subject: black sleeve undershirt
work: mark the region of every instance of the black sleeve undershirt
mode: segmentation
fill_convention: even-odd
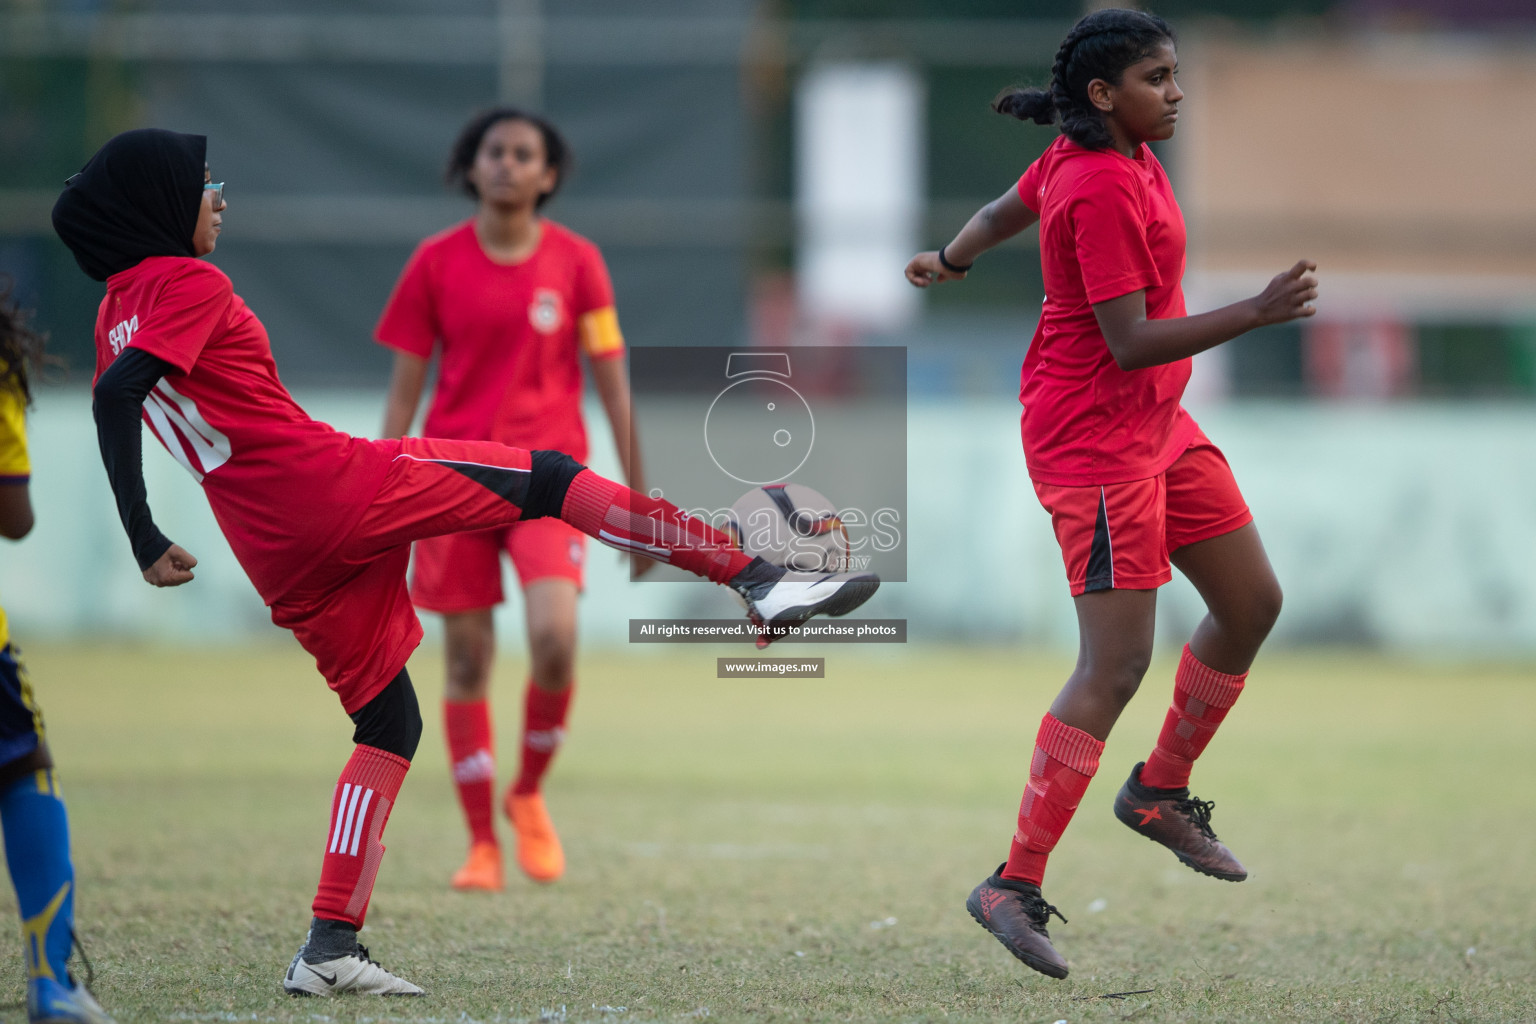
[[[148,503],[142,468],[142,409],[145,399],[158,381],[175,369],[173,365],[142,350],[131,347],[123,351],[98,380],[93,390],[93,410],[102,460],[115,496],[121,520],[141,571],[154,564],[173,544],[155,527]]]

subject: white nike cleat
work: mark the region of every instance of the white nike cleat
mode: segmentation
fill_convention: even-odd
[[[879,577],[873,572],[813,574],[791,572],[756,558],[729,583],[746,600],[749,619],[764,630],[756,641],[760,649],[783,637],[789,629],[816,615],[841,616],[859,607],[875,593],[879,586]]]
[[[422,989],[394,975],[370,959],[366,947],[359,945],[356,953],[316,964],[307,963],[301,955],[296,955],[285,976],[283,983],[284,991],[293,996],[330,996],[351,992],[368,995],[393,996],[423,996]]]

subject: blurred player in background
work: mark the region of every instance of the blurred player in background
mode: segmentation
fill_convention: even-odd
[[[606,413],[628,486],[641,491],[624,354],[607,267],[596,245],[539,213],[569,173],[572,157],[564,139],[547,120],[519,110],[499,107],[479,114],[463,128],[450,153],[446,177],[477,201],[474,217],[423,241],[407,263],[377,326],[376,339],[396,353],[382,433],[394,439],[410,433],[434,350],[438,357],[437,385],[421,433],[431,437],[496,441],[520,448],[558,450],[584,462],[589,452],[581,411],[583,354]],[[578,595],[582,585],[586,537],[567,523],[549,517],[488,531],[429,538],[415,544],[411,596],[417,607],[444,615],[446,679],[443,713],[451,769],[470,835],[469,856],[450,882],[458,890],[502,890],[503,861],[494,823],[495,758],[488,696],[495,651],[493,608],[503,601],[500,552],[507,551],[522,584],[529,650],[519,771],[501,803],[516,832],[518,865],[532,880],[552,883],[564,873],[564,852],[543,801],[540,783],[562,741],[573,691]],[[637,574],[654,563],[635,555]]]
[[[190,583],[197,559],[162,534],[151,517],[142,472],[142,418],[171,455],[200,482],[227,541],[279,625],[294,632],[354,722],[356,746],[336,785],[309,935],[285,974],[284,989],[298,996],[348,992],[419,996],[421,989],[378,966],[358,940],[384,850],[382,834],[420,737],[421,718],[405,664],[422,636],[405,580],[411,542],[433,535],[494,528],[550,515],[627,552],[639,551],[738,590],[769,635],[814,614],[842,614],[861,604],[879,585],[872,574],[842,574],[817,580],[789,578],[783,569],[743,555],[724,534],[662,502],[597,476],[563,453],[512,448],[492,442],[411,438],[373,441],[346,435],[307,417],[278,379],[265,329],[221,271],[200,259],[214,251],[225,211],[223,184],[210,181],[205,137],[139,129],[114,137],[70,180],[53,208],[53,225],[87,275],[108,284],[97,319],[94,410],[101,453],[134,556],[146,582],[163,587]]]
[[[73,945],[74,871],[70,855],[68,817],[56,779],[42,717],[18,648],[13,644],[4,610],[0,610],[0,824],[3,828],[6,860],[18,901],[27,978],[26,1006],[30,1022],[110,1024],[110,1020],[85,987],[74,980],[66,965]],[[40,363],[44,339],[27,328],[6,287],[0,289],[0,536],[16,541],[27,535],[35,522],[30,497],[30,467],[24,417],[30,403],[29,370]]]
[[[1247,872],[1211,829],[1211,802],[1195,799],[1187,787],[1192,766],[1239,695],[1251,664],[1280,611],[1281,590],[1227,462],[1180,404],[1193,356],[1255,328],[1313,314],[1317,283],[1306,260],[1274,278],[1260,296],[1188,317],[1180,285],[1185,264],[1185,229],[1168,178],[1146,144],[1173,136],[1180,99],[1173,32],[1161,19],[1139,12],[1106,8],[1080,19],[1057,51],[1049,90],[1007,90],[994,101],[996,111],[1041,124],[1060,122],[1062,134],[1005,194],[979,211],[946,247],[914,256],[905,273],[917,287],[963,278],[978,255],[1039,221],[1046,302],[1021,373],[1022,435],[1030,476],[1060,543],[1081,630],[1078,665],[1041,723],[1008,860],[968,898],[969,912],[1023,962],[1048,975],[1065,978],[1069,966],[1050,943],[1045,923],[1054,911],[1039,892],[1045,864],[1095,772],[1108,733],[1139,685],[1152,655],[1157,588],[1171,579],[1171,562],[1191,580],[1209,608],[1178,663],[1172,705],[1150,757],[1135,766],[1114,802],[1118,820],[1170,849],[1196,871],[1235,882]]]

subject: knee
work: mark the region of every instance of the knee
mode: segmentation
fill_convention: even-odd
[[[27,778],[39,771],[50,770],[55,766],[46,742],[40,742],[34,750],[0,766],[0,791],[8,790],[14,783]]]
[[[1102,657],[1094,659],[1080,671],[1093,690],[1119,707],[1124,707],[1135,695],[1150,665],[1151,650],[1137,650],[1122,653],[1112,657]]]
[[[488,687],[489,677],[494,654],[494,641],[492,637],[456,638],[448,645],[446,655],[447,688],[451,699],[468,700],[482,698]]]
[[[1151,654],[1149,652],[1126,660],[1115,666],[1107,675],[1107,693],[1122,706],[1127,705],[1135,695],[1150,666]]]
[[[414,756],[423,731],[423,724],[416,695],[406,670],[402,669],[398,675],[376,696],[351,716],[356,726],[353,737],[355,743],[372,747],[391,753],[410,761]]]
[[[402,717],[399,734],[400,740],[398,754],[408,761],[412,759],[418,747],[423,731],[423,722],[417,702],[413,699],[410,703],[410,707]]]
[[[1255,644],[1262,642],[1268,635],[1277,621],[1283,605],[1283,594],[1277,581],[1272,579],[1265,584],[1250,591],[1237,611],[1233,625],[1253,640]]]
[[[568,631],[557,628],[538,629],[530,634],[530,670],[534,683],[547,690],[562,690],[569,686],[574,676],[575,638]]]
[[[528,490],[520,518],[526,520],[544,517],[560,518],[566,494],[573,479],[586,468],[566,453],[549,450],[532,451]]]
[[[1272,581],[1257,598],[1256,619],[1257,623],[1262,626],[1263,632],[1267,635],[1277,621],[1281,612],[1283,604],[1283,593],[1277,581]]]

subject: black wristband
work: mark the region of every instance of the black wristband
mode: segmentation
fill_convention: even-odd
[[[948,246],[943,246],[938,252],[938,259],[942,267],[952,273],[967,273],[974,265],[974,263],[961,266],[951,263],[946,256],[945,250]]]

